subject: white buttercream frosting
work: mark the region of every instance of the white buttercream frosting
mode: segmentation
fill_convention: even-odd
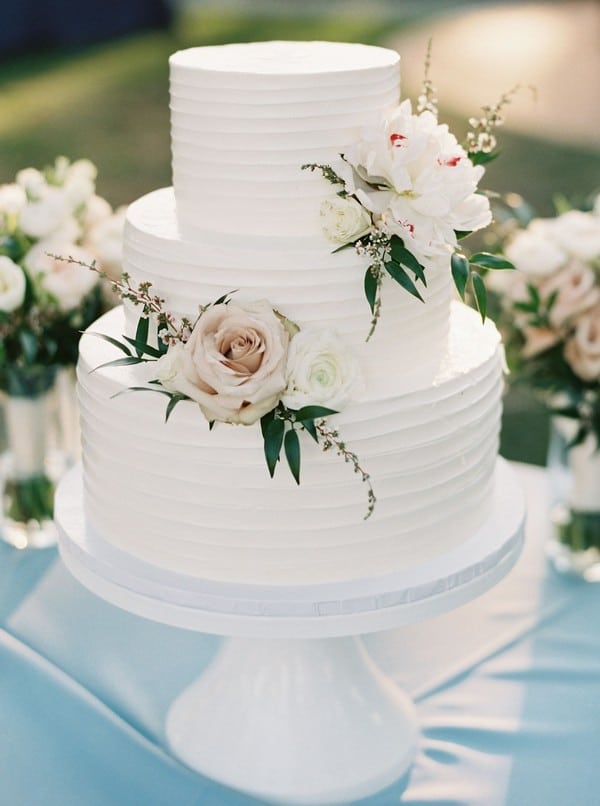
[[[492,472],[497,451],[502,383],[498,333],[490,322],[483,328],[475,313],[457,304],[453,311],[449,339],[443,347],[443,360],[433,384],[407,394],[388,393],[376,400],[364,398],[333,419],[372,476],[378,500],[375,514],[365,522],[366,492],[350,467],[333,455],[325,455],[308,438],[303,442],[302,483],[298,488],[283,465],[271,480],[265,465],[260,427],[220,424],[210,431],[196,404],[186,400],[179,405],[165,425],[165,397],[152,392],[114,395],[152,378],[152,365],[89,370],[116,356],[113,346],[90,336],[82,340],[79,376],[84,445],[86,506],[91,523],[107,540],[161,567],[211,579],[288,584],[353,578],[362,575],[373,575],[416,564],[468,538],[483,521],[489,509]],[[121,308],[100,319],[93,329],[117,337],[125,327]]]
[[[324,193],[322,176],[300,171],[304,163],[318,162],[339,165],[340,154],[356,140],[362,128],[374,123],[399,100],[399,56],[391,50],[356,44],[313,42],[259,42],[190,49],[176,53],[170,58],[173,179],[179,219],[185,234],[203,232],[305,236],[319,233],[318,209]]]
[[[210,580],[265,584],[304,584],[349,580],[415,566],[470,538],[489,514],[501,410],[502,364],[498,332],[466,307],[453,302],[449,267],[428,267],[422,303],[388,279],[384,284],[382,314],[373,338],[365,345],[371,319],[362,284],[368,260],[350,249],[335,254],[320,230],[319,208],[332,189],[320,174],[300,170],[305,161],[335,164],[341,152],[398,100],[398,56],[391,51],[359,45],[278,42],[193,49],[175,54],[170,60],[174,187],[155,191],[130,205],[125,232],[124,265],[134,284],[149,280],[172,314],[194,318],[198,308],[231,291],[239,302],[265,299],[300,327],[333,330],[354,353],[364,377],[364,393],[331,421],[371,475],[377,499],[374,515],[365,522],[366,490],[350,467],[332,452],[325,454],[308,438],[303,439],[301,484],[298,488],[283,461],[272,480],[266,468],[260,427],[217,424],[212,431],[193,401],[180,402],[165,425],[166,397],[155,392],[124,392],[153,378],[152,364],[91,370],[119,355],[111,345],[91,336],[82,339],[78,372],[84,455],[85,507],[90,526],[108,542],[159,567]],[[92,329],[114,337],[134,332],[139,310],[129,305],[106,314]]]

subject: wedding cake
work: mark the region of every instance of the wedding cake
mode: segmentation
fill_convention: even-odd
[[[280,460],[272,478],[265,462],[265,441],[252,397],[246,417],[221,418],[216,405],[206,413],[206,384],[198,381],[198,398],[185,386],[165,423],[165,395],[127,391],[132,388],[159,391],[154,362],[120,361],[114,343],[101,338],[82,338],[78,373],[83,443],[85,512],[89,529],[100,538],[147,563],[199,579],[270,585],[300,585],[380,575],[414,566],[450,550],[476,533],[491,512],[501,408],[503,350],[495,327],[454,298],[449,256],[421,257],[428,273],[418,298],[388,276],[381,279],[381,306],[372,337],[366,340],[373,315],[365,299],[364,274],[369,258],[360,249],[335,250],[323,231],[323,201],[342,198],[313,166],[330,166],[341,173],[346,167],[339,155],[350,153],[364,132],[394,112],[399,100],[399,56],[391,50],[354,44],[270,42],[189,49],[170,57],[173,187],[152,192],[130,205],[125,232],[124,267],[132,286],[147,283],[176,321],[214,316],[217,308],[254,316],[267,299],[283,338],[291,351],[299,333],[326,332],[349,352],[360,373],[348,372],[348,401],[326,420],[340,437],[330,451],[303,432],[300,485]],[[141,309],[126,298],[125,304],[102,317],[91,330],[117,341],[125,335],[135,343]],[[367,474],[376,498],[366,519],[361,472]],[[268,338],[257,361],[268,362]],[[458,157],[448,157],[444,165],[455,165]],[[394,146],[405,135],[392,134]]]

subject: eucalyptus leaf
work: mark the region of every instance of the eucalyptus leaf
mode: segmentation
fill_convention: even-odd
[[[165,417],[165,423],[168,422],[171,415],[177,404],[186,399],[184,395],[172,394],[166,408]]]
[[[451,257],[451,270],[453,279],[458,292],[464,302],[466,287],[470,274],[470,269],[468,260],[463,254],[454,252]]]
[[[419,280],[426,286],[427,285],[424,268],[417,259],[404,245],[402,240],[397,236],[393,236],[391,240],[391,254],[393,261],[404,266],[412,271]]]
[[[109,343],[123,352],[128,356],[132,356],[131,349],[126,345],[116,339],[105,334],[100,333],[93,331],[87,331],[82,335],[90,336],[94,336],[99,338]]]
[[[470,263],[485,268],[493,270],[510,269],[515,269],[514,265],[509,260],[502,256],[484,252],[479,252],[471,256]]]
[[[124,339],[135,348],[137,356],[141,358],[144,354],[156,358],[160,358],[163,354],[160,350],[151,346],[144,341],[140,341],[137,337],[135,338],[124,336]]]
[[[133,365],[146,362],[143,359],[136,356],[128,356],[120,359],[116,359],[112,361],[106,362],[94,368],[90,372],[90,374],[103,368],[112,367],[116,367]]]
[[[275,417],[269,424],[266,430],[264,438],[264,451],[268,469],[271,477],[274,475],[275,469],[282,447],[285,429],[285,422],[279,418]]]
[[[323,418],[338,413],[337,411],[326,407],[315,405],[310,405],[303,407],[295,412],[295,418],[302,422],[305,420],[311,420]]]
[[[143,316],[139,318],[136,330],[135,339],[136,344],[134,344],[138,357],[141,357],[145,351],[141,345],[145,345],[147,347],[149,328],[149,317]]]
[[[419,299],[422,303],[424,301],[415,284],[404,269],[393,261],[385,262],[385,268],[393,279],[401,286],[412,295]]]
[[[487,294],[485,285],[481,277],[477,273],[472,273],[472,282],[475,299],[477,307],[482,319],[482,322],[485,322],[487,310]]]
[[[364,278],[364,289],[366,298],[370,307],[371,313],[374,313],[376,303],[378,287],[378,280],[369,267],[367,269]]]
[[[318,445],[319,440],[319,436],[315,424],[314,420],[307,419],[302,421],[302,427],[304,428]]]
[[[284,445],[286,458],[291,472],[297,484],[300,484],[300,444],[298,434],[296,430],[292,428],[285,435]]]

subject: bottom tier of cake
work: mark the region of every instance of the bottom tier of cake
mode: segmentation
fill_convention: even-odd
[[[78,371],[84,454],[85,512],[90,525],[103,539],[157,566],[205,579],[262,584],[310,584],[376,576],[416,565],[450,549],[472,535],[489,514],[500,421],[502,385],[502,347],[492,322],[482,326],[476,313],[457,303],[452,310],[450,333],[437,374],[426,387],[386,396],[384,378],[377,386],[377,397],[368,395],[331,419],[371,476],[377,500],[374,514],[365,521],[366,491],[357,474],[333,452],[324,453],[305,435],[302,451],[302,479],[299,488],[283,465],[271,480],[266,468],[260,427],[217,424],[211,431],[195,403],[181,402],[165,424],[165,396],[138,392],[118,394],[152,379],[152,365],[93,369],[119,355],[113,346],[97,338],[82,339]],[[95,322],[92,330],[119,338],[125,327],[122,309],[116,309]]]

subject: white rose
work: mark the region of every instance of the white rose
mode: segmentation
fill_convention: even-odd
[[[560,327],[567,323],[580,313],[596,305],[600,300],[600,292],[593,270],[585,264],[578,261],[573,261],[566,266],[539,286],[540,293],[543,300],[547,300],[552,294],[557,293],[556,300],[550,311],[549,318],[551,323],[556,327]]]
[[[0,214],[14,215],[20,212],[27,202],[26,194],[22,187],[15,183],[0,186]]]
[[[182,370],[182,361],[184,346],[181,342],[177,342],[169,347],[167,352],[160,358],[156,362],[154,366],[156,378],[165,389],[172,392],[177,392],[177,379]]]
[[[516,269],[530,275],[539,277],[548,276],[555,273],[568,262],[569,257],[567,253],[553,238],[554,228],[544,220],[538,219],[530,224],[528,228],[518,232],[507,245],[504,251],[507,258],[515,265]]]
[[[322,228],[325,235],[333,243],[341,245],[351,243],[367,233],[371,227],[371,215],[353,198],[343,198],[336,195],[323,201],[320,208],[320,215]]]
[[[33,201],[29,201],[20,212],[19,224],[24,233],[34,239],[46,238],[58,229],[70,215],[70,205],[62,189],[55,187],[47,187],[42,194]]]
[[[5,256],[0,256],[0,311],[5,312],[12,312],[23,304],[26,290],[26,279],[23,270],[9,258]]]
[[[285,373],[289,336],[284,326],[266,300],[253,303],[237,304],[232,302],[213,306],[202,314],[182,352],[180,372],[174,382],[174,388],[197,402],[207,419],[233,423],[252,424],[276,406],[286,383]]]
[[[556,220],[555,235],[556,240],[566,251],[584,261],[592,260],[600,256],[600,218],[592,213],[588,213],[577,210],[572,210],[563,214]]]
[[[574,372],[585,381],[600,381],[600,307],[595,308],[579,318],[574,335],[567,343],[565,349],[565,357]]]
[[[108,274],[111,279],[117,279],[121,276],[122,270],[123,238],[127,208],[123,206],[115,211],[111,216],[102,219],[94,226],[89,231],[84,245],[94,253],[102,269]]]
[[[321,405],[338,411],[344,408],[358,392],[361,386],[359,366],[354,356],[338,335],[328,330],[303,330],[292,339],[289,350],[286,374],[287,384],[281,400],[287,408],[297,410],[307,405]]]
[[[66,312],[78,307],[86,295],[90,293],[98,281],[98,274],[82,266],[57,259],[46,253],[49,249],[54,254],[66,257],[70,256],[77,260],[90,264],[94,258],[89,252],[73,244],[59,244],[55,242],[41,241],[32,247],[25,256],[24,263],[27,270],[39,283],[42,288],[54,297],[60,310]]]

